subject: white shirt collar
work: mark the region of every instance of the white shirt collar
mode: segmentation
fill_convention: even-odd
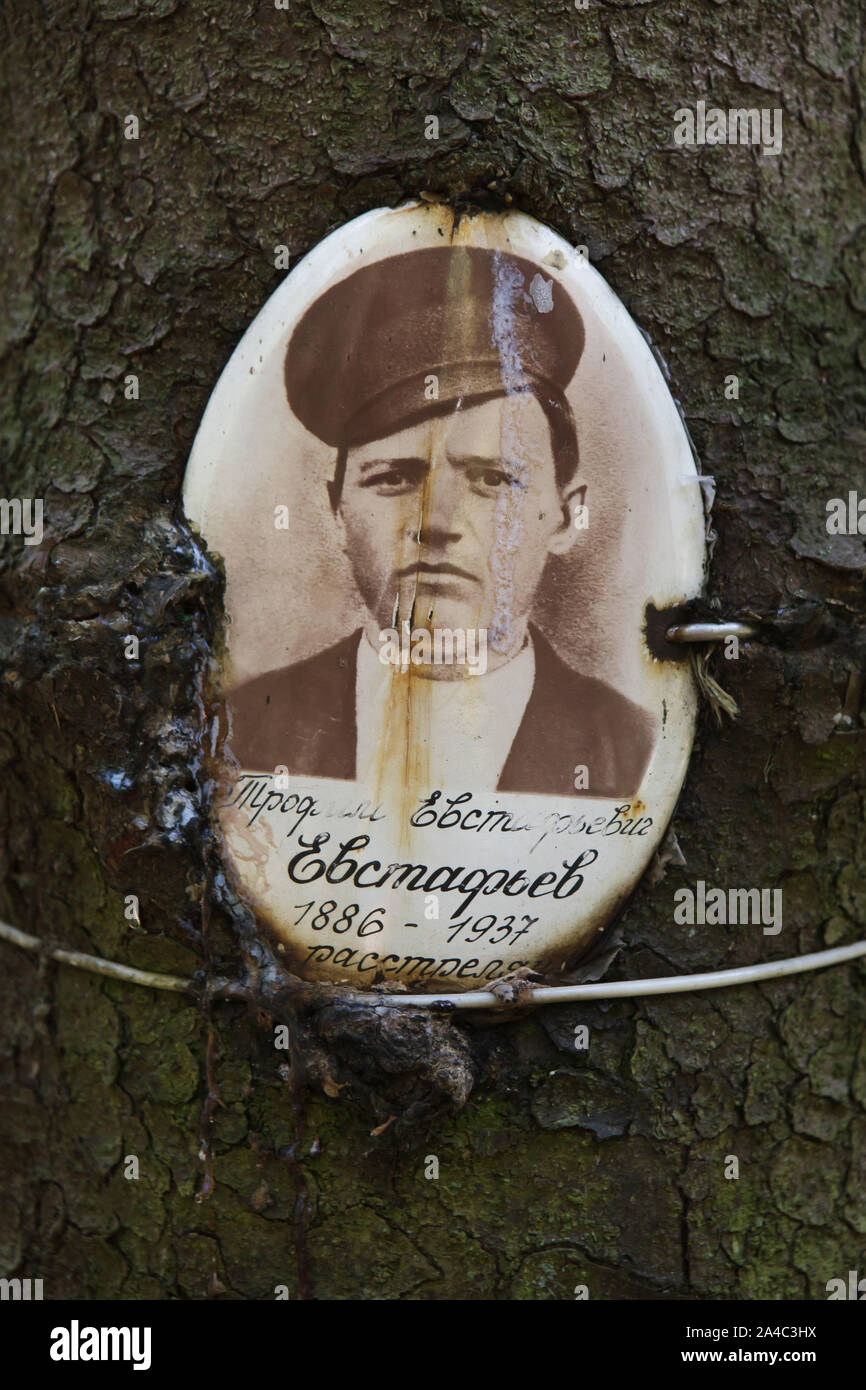
[[[420,676],[414,667],[404,672],[390,663],[384,664],[363,633],[359,643],[356,680],[357,780],[382,796],[388,787],[410,788],[421,796],[435,788],[487,791],[495,790],[529,700],[535,677],[535,654],[530,636],[520,652],[503,665],[482,675],[440,681]]]

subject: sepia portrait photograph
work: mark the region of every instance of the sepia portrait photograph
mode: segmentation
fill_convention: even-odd
[[[657,746],[662,719],[660,682],[648,678],[651,659],[642,643],[643,605],[652,597],[653,569],[670,567],[672,543],[664,461],[650,452],[659,429],[624,351],[592,300],[591,270],[578,253],[532,257],[492,242],[485,223],[473,236],[472,218],[447,239],[424,207],[363,236],[337,276],[328,260],[319,293],[310,274],[299,279],[295,321],[263,360],[250,363],[261,388],[225,487],[203,498],[194,472],[189,485],[214,549],[226,556],[231,620],[226,692],[230,750],[243,769],[360,783],[364,786],[440,786],[568,798],[636,798]],[[694,510],[698,489],[674,497],[674,508]]]
[[[573,668],[532,618],[550,557],[566,557],[579,545],[578,566],[606,563],[591,528],[574,414],[566,393],[585,349],[584,321],[568,292],[525,257],[471,246],[441,246],[384,257],[353,272],[312,303],[290,337],[284,367],[287,406],[312,434],[333,450],[333,475],[317,481],[334,517],[330,547],[344,555],[365,611],[362,624],[323,650],[242,683],[231,691],[232,750],[243,767],[366,782],[384,773],[515,793],[632,797],[639,787],[657,732],[657,718],[606,681]],[[321,591],[280,596],[273,619],[303,630],[335,598]],[[575,787],[575,766],[587,769]]]

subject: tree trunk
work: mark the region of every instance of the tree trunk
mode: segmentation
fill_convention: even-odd
[[[865,666],[863,538],[827,534],[826,502],[863,485],[866,228],[861,10],[854,2],[716,5],[443,1],[407,7],[375,0],[189,5],[173,0],[29,1],[6,15],[6,253],[3,260],[3,497],[44,498],[43,543],[6,537],[0,561],[1,918],[49,943],[165,974],[254,978],[242,914],[209,888],[218,872],[200,730],[222,627],[220,569],[197,545],[178,503],[185,462],[206,400],[241,333],[279,282],[274,247],[287,245],[294,262],[334,227],[371,208],[422,194],[524,210],[582,246],[662,355],[705,471],[717,482],[710,589],[722,616],[773,619],[768,638],[711,667],[741,709],[720,727],[707,706],[673,828],[682,853],[645,878],[621,919],[626,944],[613,969],[623,977],[682,973],[813,951],[865,935],[864,742],[857,675]],[[863,963],[709,994],[543,1008],[502,1024],[418,1022],[374,1056],[339,1006],[292,1012],[292,1067],[272,1043],[276,1003],[196,999],[101,977],[3,943],[0,1276],[43,1278],[45,1298],[572,1299],[583,1284],[592,1298],[826,1298],[826,1281],[866,1265],[866,1001]],[[696,882],[783,888],[783,932],[673,926],[674,889]],[[675,112],[697,104],[783,111],[783,150],[675,144]],[[589,1025],[590,1049],[574,1051],[575,1025]],[[427,114],[439,116],[438,140],[424,138]],[[140,925],[124,915],[128,896],[138,897]]]

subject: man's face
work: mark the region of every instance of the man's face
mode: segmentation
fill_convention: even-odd
[[[548,554],[565,552],[577,536],[571,520],[575,488],[558,489],[546,415],[534,396],[521,393],[434,418],[349,451],[339,513],[346,551],[358,586],[375,626],[383,630],[409,620],[413,628],[487,629],[487,649],[505,659],[519,648]]]

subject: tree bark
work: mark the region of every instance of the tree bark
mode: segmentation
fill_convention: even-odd
[[[6,15],[2,495],[45,499],[43,544],[6,537],[0,557],[1,918],[52,943],[163,973],[225,975],[254,958],[241,916],[208,890],[217,868],[200,731],[222,629],[222,578],[184,522],[179,499],[185,461],[209,393],[242,332],[279,282],[275,246],[297,258],[351,216],[419,194],[524,210],[582,246],[662,355],[704,469],[717,482],[710,592],[723,616],[773,619],[770,637],[711,667],[742,712],[719,726],[707,707],[673,828],[685,861],[648,874],[623,915],[622,977],[703,970],[820,949],[865,935],[864,740],[856,675],[866,664],[863,538],[827,535],[825,502],[864,485],[866,302],[862,13],[856,3],[648,4],[442,1],[406,7],[377,0],[191,5],[172,0],[29,1]],[[580,1284],[595,1298],[826,1298],[826,1280],[866,1266],[866,999],[863,963],[718,993],[550,1008],[499,1025],[416,1023],[417,1035],[385,1039],[390,1081],[337,1007],[294,1016],[293,1067],[273,1045],[273,1010],[224,999],[205,1003],[68,968],[2,942],[0,1276],[43,1278],[46,1298],[233,1298],[400,1299],[571,1299]],[[784,889],[784,931],[673,927],[673,890],[693,881]],[[674,144],[675,111],[698,103],[783,111],[783,151]],[[140,898],[141,931],[123,915],[128,894]],[[589,1051],[574,1051],[575,1025],[589,1025]],[[439,116],[439,139],[425,139],[425,115]],[[138,662],[123,654],[128,634],[140,639]]]

